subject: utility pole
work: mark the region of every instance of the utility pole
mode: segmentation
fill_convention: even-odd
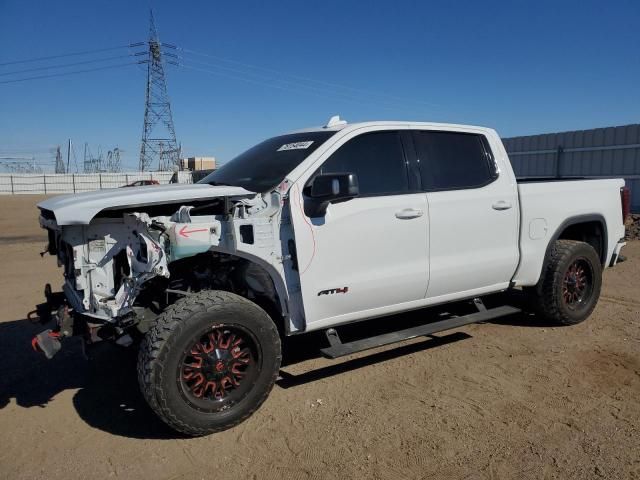
[[[140,63],[147,63],[147,76],[144,120],[139,167],[140,171],[149,170],[156,162],[160,170],[170,170],[179,163],[179,151],[177,143],[165,78],[163,56],[176,57],[171,54],[162,54],[162,45],[159,40],[152,11],[150,11],[150,26],[148,46],[148,59]],[[172,48],[176,48],[169,45],[163,45]]]

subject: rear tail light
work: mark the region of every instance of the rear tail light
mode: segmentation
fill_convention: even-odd
[[[623,187],[620,189],[621,203],[622,216],[623,224],[627,218],[630,214],[630,192],[628,187]]]

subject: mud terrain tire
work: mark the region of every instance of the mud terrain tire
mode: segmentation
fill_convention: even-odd
[[[571,325],[579,323],[589,317],[596,305],[599,298],[602,281],[602,268],[598,255],[592,246],[584,242],[569,240],[558,240],[553,245],[548,262],[537,286],[527,290],[530,295],[534,309],[547,320],[560,325]]]
[[[140,388],[149,405],[161,419],[173,429],[190,436],[202,436],[230,428],[245,420],[259,408],[270,392],[278,375],[281,359],[281,344],[276,325],[263,309],[246,299],[232,293],[220,291],[204,291],[184,297],[160,314],[143,339],[139,353],[137,367]]]

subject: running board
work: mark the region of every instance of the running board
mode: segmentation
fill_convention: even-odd
[[[341,342],[336,331],[332,329],[327,330],[326,334],[331,346],[320,350],[325,357],[333,359],[374,348],[391,344],[410,339],[460,327],[466,325],[485,321],[521,312],[521,309],[512,306],[506,305],[490,309],[483,310],[470,314],[418,326],[346,343]]]

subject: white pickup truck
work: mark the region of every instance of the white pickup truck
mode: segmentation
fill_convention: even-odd
[[[151,408],[172,428],[193,436],[224,430],[246,419],[263,403],[279,374],[282,336],[325,329],[328,345],[320,351],[329,358],[519,312],[512,304],[485,308],[483,296],[512,289],[523,289],[542,318],[561,324],[575,324],[591,315],[600,293],[603,268],[615,265],[624,242],[621,191],[623,180],[517,181],[498,133],[488,128],[434,123],[376,122],[349,124],[334,116],[326,126],[303,130],[268,139],[235,158],[197,184],[128,188],[49,198],[39,204],[41,226],[49,231],[48,250],[64,268],[63,292],[44,288],[47,301],[36,310],[43,322],[54,319],[57,325],[33,338],[33,346],[51,357],[67,335],[82,334],[88,343],[106,340],[139,347],[138,371],[141,389]],[[342,343],[339,325],[452,302],[466,302],[477,310],[467,314],[438,316],[437,321],[372,336],[366,322],[360,323],[361,338]]]

